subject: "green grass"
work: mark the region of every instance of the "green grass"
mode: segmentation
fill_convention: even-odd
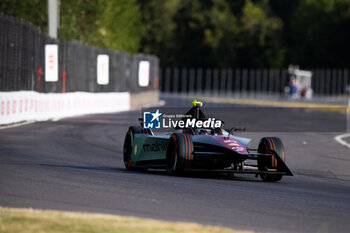
[[[242,233],[248,231],[235,231],[231,229],[220,227],[203,226],[198,224],[193,223],[171,222],[137,218],[133,217],[126,217],[101,214],[94,214],[71,212],[49,211],[26,209],[4,208],[0,207],[0,232],[13,233],[17,233],[21,232],[26,233],[52,233],[65,232],[70,233],[74,232],[85,233],[97,233],[101,232],[106,233],[122,233],[126,232],[149,233],[158,233],[156,232],[169,233],[183,232],[190,233],[200,233],[204,232],[213,233],[217,233],[221,232],[226,233],[230,233],[237,232]]]

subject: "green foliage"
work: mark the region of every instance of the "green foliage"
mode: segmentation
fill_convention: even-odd
[[[270,10],[267,1],[262,1],[258,4],[253,3],[251,0],[246,0],[245,4],[242,11],[240,32],[239,61],[240,66],[245,67],[281,67],[283,61],[284,49],[282,48],[280,43],[281,39],[281,35],[283,25],[281,20],[278,18],[270,15]]]
[[[77,40],[91,45],[133,52],[139,51],[140,45],[140,41],[143,36],[145,31],[141,21],[141,15],[139,6],[135,0],[73,0],[60,0],[60,20],[59,35],[60,39],[69,40]],[[47,0],[2,0],[0,4],[0,9],[2,13],[21,18],[32,23],[42,31],[47,33]]]
[[[78,40],[92,45],[131,52],[140,52],[156,54],[160,59],[162,66],[234,67],[286,67],[289,63],[298,64],[303,67],[345,67],[349,66],[350,43],[350,0],[188,0],[76,0],[72,1],[60,0],[60,28],[59,35],[61,39],[70,40]],[[1,0],[0,5],[0,10],[5,14],[21,18],[32,23],[42,31],[47,32],[47,0]]]
[[[174,61],[175,65],[184,66],[191,64],[198,66],[201,64],[203,65],[207,65],[206,62],[207,54],[208,47],[203,44],[203,29],[205,22],[205,17],[203,13],[204,8],[198,0],[182,0],[178,6],[177,10],[173,16],[173,20],[176,26],[174,29],[171,40],[167,42],[170,43],[174,50],[174,54],[175,56]]]
[[[77,0],[73,1],[65,0],[61,0],[61,11],[60,38],[68,40],[78,40],[92,45],[127,51],[130,52],[137,52],[139,48],[141,39],[144,31],[141,22],[141,15],[138,6],[134,0],[115,0],[111,1],[107,0]]]
[[[202,1],[194,0],[173,0],[169,1],[155,0],[140,1],[142,10],[143,20],[146,24],[147,35],[142,39],[142,52],[154,53],[160,57],[162,65],[170,65],[187,66],[191,65],[198,66],[226,66],[234,61],[236,57],[235,52],[235,45],[236,47],[235,37],[238,31],[236,26],[237,20],[230,10],[229,6],[225,0]]]
[[[213,0],[213,4],[211,8],[207,14],[209,24],[204,30],[204,43],[210,47],[212,52],[213,61],[211,65],[213,66],[226,67],[231,66],[231,64],[235,64],[237,61],[237,55],[238,35],[239,31],[237,19],[232,13],[228,4],[225,0]]]
[[[0,12],[4,13],[4,14],[20,18],[30,22],[40,30],[47,33],[47,0],[1,0],[0,5]]]
[[[176,55],[177,51],[176,44],[173,39],[176,27],[177,26],[173,19],[174,16],[180,6],[180,0],[154,1],[156,0],[143,0],[139,1],[141,9],[142,15],[142,22],[144,26],[145,33],[142,39],[141,44],[141,48],[142,52],[146,53],[150,53],[157,54],[163,63],[169,65],[174,64],[176,59]]]
[[[108,0],[98,1],[105,6],[105,10],[101,16],[101,24],[99,28],[97,28],[102,38],[105,38],[103,46],[105,47],[128,51],[129,52],[137,52],[139,48],[141,39],[144,34],[144,28],[141,21],[141,14],[138,5],[135,0],[114,0],[112,1]]]
[[[149,52],[153,52],[161,58],[161,65],[193,66],[231,67],[237,65],[246,67],[261,66],[270,66],[279,67],[283,64],[284,48],[281,47],[281,34],[283,25],[280,19],[271,15],[267,1],[261,1],[257,4],[250,1],[241,1],[231,2],[224,0],[212,0],[202,1],[194,0],[172,1],[172,7],[168,8],[164,7],[164,1],[160,0],[150,0],[146,1],[141,1],[141,7],[144,20],[149,23],[147,30],[149,35],[157,34],[151,39],[147,38],[142,45],[142,51]],[[164,27],[164,22],[171,27]],[[241,12],[236,11],[241,6]],[[234,15],[235,10],[238,16]],[[158,40],[153,40],[157,36]],[[159,16],[159,18],[153,16],[155,15]]]
[[[89,44],[102,46],[103,42],[103,38],[100,38],[99,34],[98,29],[101,25],[101,17],[104,11],[104,7],[99,0],[77,0],[73,1],[67,0],[60,0],[60,19],[59,38],[66,40],[76,40],[84,42]]]
[[[350,45],[349,47],[350,31],[350,0],[302,0],[299,5],[293,16],[292,29],[294,33],[293,36],[293,43],[289,52],[292,62],[302,64],[309,67],[321,66],[322,67],[348,67],[349,63]]]

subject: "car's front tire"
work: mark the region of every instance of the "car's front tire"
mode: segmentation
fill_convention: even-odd
[[[191,135],[187,134],[183,134],[175,133],[170,137],[169,141],[166,154],[167,168],[168,174],[173,175],[180,175],[186,170],[190,168],[190,164],[192,159],[193,146],[192,139]]]
[[[282,142],[279,138],[275,137],[266,137],[261,139],[258,149],[258,153],[272,153],[273,151],[277,153],[280,158],[281,158],[284,162],[286,158],[286,154]],[[278,170],[279,166],[280,166],[276,157],[274,156],[268,157],[264,157],[262,156],[258,158],[258,167],[260,171],[266,171],[269,169],[274,169]],[[273,182],[278,181],[282,179],[283,175],[277,174],[260,174],[261,179],[264,181],[269,182]]]
[[[123,156],[124,164],[127,170],[136,170],[136,167],[133,166],[132,155],[133,150],[134,146],[134,138],[135,134],[152,134],[152,132],[148,129],[143,129],[142,127],[138,126],[130,126],[126,134],[124,142],[123,152]]]

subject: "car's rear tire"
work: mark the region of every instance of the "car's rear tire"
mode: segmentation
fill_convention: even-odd
[[[127,170],[137,170],[137,168],[132,165],[132,153],[134,146],[134,135],[137,134],[152,134],[152,132],[148,129],[144,129],[139,126],[130,126],[126,134],[124,143],[123,152],[123,158],[125,166]]]
[[[259,144],[258,151],[258,153],[272,153],[272,151],[276,152],[284,162],[286,158],[286,154],[282,142],[279,138],[275,137],[265,137],[267,138],[262,138]],[[262,156],[258,158],[258,165],[259,171],[266,171],[269,169],[274,169],[278,170],[279,166],[277,158],[274,156],[268,157],[264,157]],[[260,174],[260,176],[263,181],[270,182],[280,181],[282,179],[283,175],[275,174]]]
[[[191,135],[187,134],[173,133],[169,140],[169,141],[166,154],[167,168],[168,174],[173,175],[182,175],[185,170],[190,169],[191,160],[193,160],[192,154],[193,152],[193,146],[192,139]]]

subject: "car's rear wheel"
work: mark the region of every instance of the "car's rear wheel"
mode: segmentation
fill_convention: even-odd
[[[265,137],[267,138],[262,138],[259,144],[258,151],[260,153],[273,153],[273,151],[277,153],[280,158],[281,158],[284,162],[286,158],[286,155],[282,142],[279,138],[275,137]],[[278,170],[279,166],[280,166],[276,157],[277,156],[264,157],[262,156],[258,158],[258,167],[260,171],[268,171],[268,169],[274,169]],[[277,174],[260,174],[261,179],[264,181],[269,182],[273,182],[278,181],[282,179],[283,175]]]
[[[183,134],[175,133],[170,137],[167,149],[166,159],[167,163],[167,170],[170,175],[181,175],[185,170],[190,169],[191,160],[194,158],[192,158],[193,146],[192,139],[191,135],[187,134]]]
[[[137,134],[152,134],[150,130],[148,129],[144,129],[139,126],[130,126],[126,134],[124,143],[123,152],[123,158],[125,166],[127,170],[136,170],[136,168],[132,165],[133,163],[132,158],[132,154],[134,146],[134,135]]]

